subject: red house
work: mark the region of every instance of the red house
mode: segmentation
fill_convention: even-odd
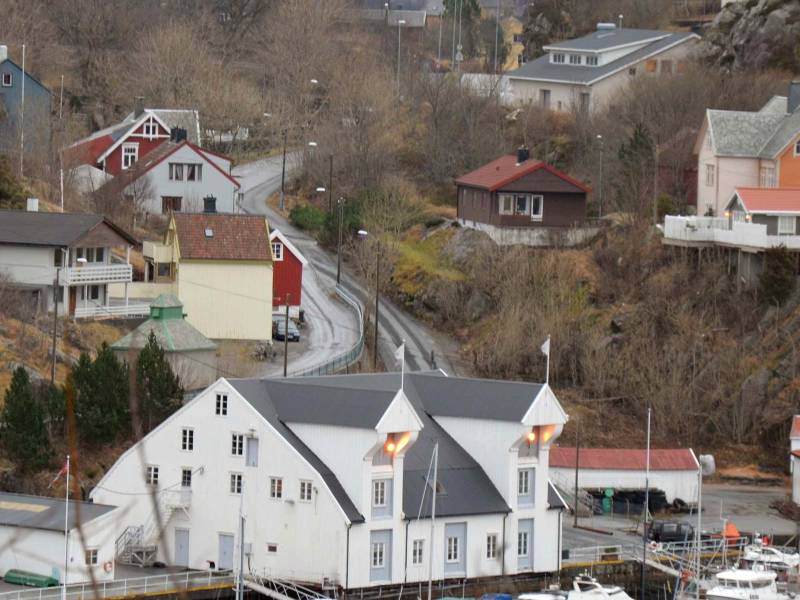
[[[270,239],[273,257],[273,312],[285,311],[286,303],[285,299],[288,293],[290,312],[298,312],[301,304],[301,298],[303,267],[307,264],[307,260],[279,229],[272,229],[270,233]]]
[[[115,176],[128,169],[164,142],[170,140],[170,131],[175,128],[186,130],[186,139],[196,145],[200,145],[200,130],[198,113],[194,110],[145,109],[138,102],[136,108],[121,122],[94,133],[88,137],[74,143],[65,150],[65,160],[72,166],[89,165]]]

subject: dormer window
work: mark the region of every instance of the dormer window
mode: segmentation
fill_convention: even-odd
[[[563,64],[565,61],[565,55],[562,53],[554,53],[552,56],[552,62],[556,64]]]
[[[589,55],[591,56],[586,56],[586,65],[591,66],[597,66],[598,64],[598,57],[595,55]]]
[[[11,74],[7,72],[2,74],[2,86],[5,87],[11,87],[13,82],[12,72]]]
[[[569,57],[569,64],[572,65],[581,65],[582,63],[582,56],[579,54],[570,54]]]

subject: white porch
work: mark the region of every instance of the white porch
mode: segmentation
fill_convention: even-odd
[[[665,216],[663,243],[672,245],[693,246],[717,245],[738,248],[745,251],[757,252],[782,245],[791,250],[800,250],[800,235],[768,235],[766,225],[732,220],[724,217],[699,217]]]

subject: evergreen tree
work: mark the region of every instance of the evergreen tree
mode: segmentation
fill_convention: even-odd
[[[2,439],[7,455],[24,470],[36,470],[46,466],[52,453],[45,425],[44,411],[41,405],[36,399],[33,386],[24,367],[20,366],[14,371],[11,383],[5,394],[4,404],[0,418],[3,428]]]
[[[645,125],[641,123],[637,123],[629,139],[620,146],[618,153],[620,171],[616,179],[617,192],[620,209],[642,214],[646,212],[647,207],[652,207],[652,195],[654,175],[654,144],[650,133]]]
[[[769,249],[764,253],[764,267],[760,277],[760,286],[761,298],[764,303],[772,305],[782,305],[794,291],[796,283],[796,255],[788,250],[784,245]]]
[[[139,354],[136,369],[136,379],[138,394],[148,431],[180,407],[183,395],[183,389],[179,379],[174,373],[166,357],[163,349],[151,330],[146,344]]]
[[[100,348],[93,362],[86,353],[82,353],[72,372],[73,383],[75,388],[75,411],[78,429],[84,443],[88,445],[99,445],[112,442],[121,434],[128,434],[130,430],[129,385],[127,365],[117,359],[112,350],[104,343]]]

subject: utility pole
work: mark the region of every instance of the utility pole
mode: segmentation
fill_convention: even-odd
[[[329,155],[329,184],[328,188],[329,194],[329,202],[328,213],[332,215],[333,205],[332,201],[333,183],[333,155],[332,151]]]
[[[405,20],[401,19],[398,22],[398,32],[397,55],[397,67],[396,80],[397,92],[398,98],[400,95],[400,76],[401,54],[401,27],[405,24]]]
[[[343,210],[345,199],[341,196],[338,201],[339,214],[338,231],[337,256],[337,275],[336,279],[337,287],[340,283],[341,267],[342,232],[343,228]]]
[[[21,92],[20,115],[20,158],[19,163],[20,177],[23,177],[24,173],[24,118],[25,96],[25,83],[26,75],[25,71],[26,65],[25,66],[26,58],[26,48],[25,44],[22,44],[22,71]]]
[[[580,445],[579,426],[576,420],[576,446],[575,469],[574,498],[574,521],[573,525],[576,529],[578,526],[578,510],[579,486],[578,481],[579,467]]]
[[[497,75],[498,57],[499,31],[501,13],[501,1],[497,0],[497,13],[496,18],[495,41],[494,64],[494,74]]]
[[[56,268],[56,275],[54,283],[54,316],[52,342],[51,357],[51,385],[54,385],[56,365],[56,352],[57,334],[58,312],[60,273],[61,268],[60,266]],[[57,248],[56,252],[63,251],[63,250]]]
[[[641,581],[641,600],[645,600],[645,586],[646,568],[647,546],[647,523],[649,507],[649,481],[650,459],[650,441],[651,419],[651,409],[648,401],[647,416],[646,453],[645,488],[645,495],[643,515],[642,554]]]
[[[602,217],[603,188],[604,162],[604,140],[602,135],[598,133],[597,138],[600,144],[600,165],[599,186],[598,209],[598,216]]]
[[[243,507],[244,489],[244,479],[242,475],[241,487],[239,491],[240,493],[239,520],[239,570],[238,574],[236,592],[235,596],[236,600],[243,600],[244,586],[244,557],[245,545],[244,541],[245,523],[245,519]]]
[[[376,279],[375,302],[375,316],[374,339],[373,369],[377,371],[378,357],[378,347],[379,325],[379,303],[380,297],[379,293],[380,287],[379,283],[380,281],[380,264],[381,254],[379,249],[376,256]]]
[[[654,171],[653,188],[654,186],[653,195],[653,224],[654,226],[658,225],[658,191],[659,183],[658,179],[659,175],[659,152],[658,145],[654,139],[653,143],[654,147]]]
[[[288,131],[285,128],[282,133],[283,141],[283,152],[281,180],[281,184],[280,203],[279,207],[281,211],[285,211],[285,185],[286,163],[286,157],[287,135]]]
[[[442,7],[442,11],[439,17],[439,30],[438,43],[437,66],[441,69],[442,49],[442,35],[444,16],[445,9],[443,5]]]
[[[286,305],[285,310],[285,320],[284,343],[284,355],[283,376],[287,378],[288,360],[288,338],[289,334],[288,330],[289,318],[289,313],[290,293],[286,293],[285,300]]]

